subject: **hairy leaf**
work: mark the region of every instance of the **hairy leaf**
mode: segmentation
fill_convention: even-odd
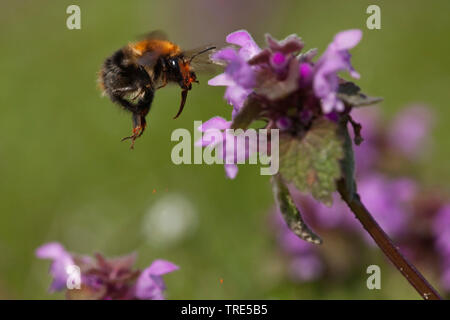
[[[352,198],[356,190],[355,181],[354,182],[355,163],[353,149],[352,141],[348,132],[347,124],[346,121],[339,125],[339,134],[343,140],[344,157],[341,161],[342,176],[345,180],[346,188]]]
[[[313,197],[327,205],[332,205],[332,194],[336,189],[336,180],[341,177],[341,171],[340,162],[344,157],[344,152],[343,141],[337,131],[337,124],[331,121],[325,119],[315,120],[312,126],[305,135],[301,138],[284,135],[280,135],[280,166],[279,171],[285,180],[294,184],[298,190],[311,193]]]
[[[283,182],[281,176],[278,174],[272,177],[272,184],[275,200],[279,209],[282,214],[285,221],[290,230],[291,230],[300,238],[306,241],[316,244],[321,244],[322,240],[309,228],[302,218],[302,217],[291,196],[287,187]]]
[[[364,94],[360,92],[360,88],[352,82],[346,82],[339,85],[338,92],[338,98],[342,100],[346,105],[354,107],[358,107],[370,105],[380,102],[383,100],[381,97],[371,97]]]

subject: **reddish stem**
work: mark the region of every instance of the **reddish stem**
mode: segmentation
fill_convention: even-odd
[[[359,196],[356,192],[352,197],[347,190],[344,179],[338,182],[338,189],[342,198],[347,204],[351,210],[382,251],[415,289],[421,296],[424,300],[441,300],[442,298],[439,294],[424,277],[400,252],[388,236],[378,224],[369,212],[361,202]]]

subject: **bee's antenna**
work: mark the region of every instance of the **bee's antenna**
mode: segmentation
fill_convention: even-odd
[[[214,46],[210,47],[209,47],[195,54],[190,58],[189,63],[192,62],[193,59],[199,55],[200,55],[208,51],[216,49],[216,47]]]

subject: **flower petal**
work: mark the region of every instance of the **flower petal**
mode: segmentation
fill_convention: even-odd
[[[50,268],[50,272],[53,278],[53,281],[50,288],[51,291],[57,291],[61,290],[65,288],[68,274],[67,273],[67,267],[74,264],[72,256],[65,249],[62,245],[56,242],[52,242],[43,245],[36,250],[36,257],[43,259],[49,259],[53,260]]]
[[[360,41],[362,38],[362,31],[358,29],[353,29],[349,30],[343,31],[337,34],[336,35],[332,43],[336,46],[337,50],[347,50],[351,49],[357,45]]]
[[[177,270],[180,268],[178,266],[170,262],[165,260],[159,259],[160,260],[155,260],[148,269],[148,272],[152,275],[160,276]]]
[[[229,62],[233,60],[237,57],[237,53],[235,49],[230,47],[228,47],[218,51],[211,55],[211,59],[213,60],[224,61]]]
[[[227,120],[221,117],[217,116],[210,119],[205,122],[201,125],[201,128],[197,128],[201,131],[204,132],[208,130],[214,129],[223,130],[229,128],[231,124],[231,121],[227,121]]]
[[[238,168],[236,164],[225,164],[224,166],[226,174],[228,178],[233,179],[237,176],[238,170]]]
[[[248,60],[261,51],[261,50],[252,37],[246,30],[239,30],[230,34],[226,37],[226,41],[229,43],[241,46],[241,48],[239,51],[239,55],[243,57],[244,59]]]
[[[213,78],[208,81],[208,85],[213,86],[227,86],[234,85],[234,81],[225,73],[222,73]]]

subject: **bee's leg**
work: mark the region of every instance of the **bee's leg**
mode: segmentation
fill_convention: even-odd
[[[163,82],[160,86],[155,89],[160,89],[164,87],[168,84],[167,77],[165,76],[163,76],[163,80],[162,80]]]
[[[165,59],[160,59],[160,66],[159,71],[157,76],[159,77],[160,76],[162,80],[162,84],[158,87],[155,89],[159,89],[164,87],[168,84],[167,73],[167,69],[166,64],[164,60]]]
[[[120,94],[136,90],[138,88],[134,87],[128,86],[126,87],[116,88],[111,90],[112,93],[115,94]]]
[[[134,150],[134,144],[136,139],[142,135],[146,127],[146,121],[145,117],[148,112],[149,108],[136,113],[133,113],[132,118],[133,124],[133,128],[132,135],[124,138],[121,140],[124,141],[130,139],[132,142],[130,148]]]
[[[145,93],[143,97],[135,107],[135,108],[132,112],[133,130],[131,136],[123,138],[122,141],[130,139],[132,140],[131,149],[135,148],[134,147],[135,140],[142,135],[146,127],[146,120],[145,118],[148,113],[150,109],[153,98],[153,91],[144,89]]]
[[[125,137],[120,141],[124,141],[129,139],[131,140],[131,144],[130,148],[134,150],[134,144],[136,139],[141,136],[145,129],[146,125],[145,117],[144,117],[137,113],[133,113],[132,118],[133,122],[133,126],[132,135],[127,137]]]
[[[134,90],[130,90],[137,92],[135,96],[130,101],[122,97],[123,93],[130,91],[127,87],[116,89],[116,92],[110,95],[113,102],[120,104],[124,108],[132,113],[133,127],[132,135],[124,138],[123,137],[122,141],[130,139],[132,140],[131,149],[135,148],[134,147],[134,143],[137,138],[141,136],[144,131],[146,126],[146,122],[145,117],[150,109],[154,94],[154,89],[150,84],[149,86],[134,88]]]

